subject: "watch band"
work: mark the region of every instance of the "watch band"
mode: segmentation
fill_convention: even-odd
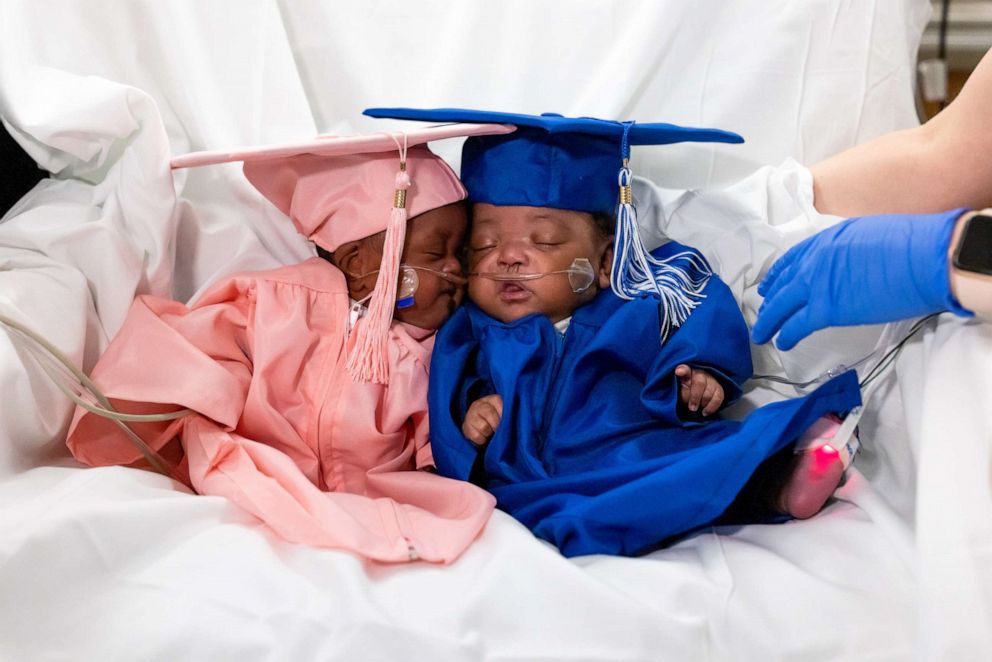
[[[956,223],[949,247],[948,258],[950,283],[952,292],[959,303],[965,308],[974,312],[977,316],[987,319],[992,319],[992,275],[963,270],[955,267],[953,257],[961,240],[967,220],[976,214],[964,214]],[[992,208],[988,208],[976,213],[992,217]]]

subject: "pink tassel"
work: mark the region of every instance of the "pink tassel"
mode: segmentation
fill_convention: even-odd
[[[375,287],[366,313],[357,323],[351,338],[351,346],[346,369],[355,381],[388,385],[387,339],[394,313],[399,275],[399,269],[405,238],[407,221],[406,194],[412,181],[405,169],[405,163],[401,163],[401,170],[396,175],[394,204],[386,230],[381,264]]]

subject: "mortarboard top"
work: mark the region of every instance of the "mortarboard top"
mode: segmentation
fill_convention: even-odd
[[[503,205],[545,206],[578,211],[612,213],[616,211],[618,192],[616,178],[625,158],[629,157],[629,145],[663,145],[684,142],[742,143],[744,139],[737,134],[717,129],[683,127],[672,124],[623,122],[586,117],[572,118],[550,113],[538,115],[459,109],[369,108],[363,113],[371,117],[439,122],[493,122],[517,125],[518,131],[508,135],[471,137],[464,144],[462,157],[461,176],[472,201]]]
[[[513,126],[478,123],[446,123],[415,130],[382,132],[350,136],[320,135],[315,138],[297,142],[246,147],[230,150],[208,150],[177,156],[171,159],[170,164],[173,169],[203,166],[236,161],[254,161],[288,157],[305,154],[317,156],[333,156],[397,151],[404,144],[412,146],[436,140],[492,134],[503,134],[513,132]]]

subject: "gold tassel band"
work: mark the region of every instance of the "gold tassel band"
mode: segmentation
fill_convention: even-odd
[[[407,190],[403,189],[396,189],[394,195],[394,202],[393,204],[394,208],[401,209],[406,207]]]
[[[628,186],[620,186],[620,204],[633,204],[632,187]]]

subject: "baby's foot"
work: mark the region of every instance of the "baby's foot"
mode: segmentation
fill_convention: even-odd
[[[830,443],[841,424],[840,419],[833,415],[820,418],[803,436],[797,444],[797,448],[802,449],[797,454],[792,472],[780,493],[776,504],[779,511],[798,519],[806,519],[818,513],[836,489],[840,482],[847,464],[843,451],[838,451]]]

